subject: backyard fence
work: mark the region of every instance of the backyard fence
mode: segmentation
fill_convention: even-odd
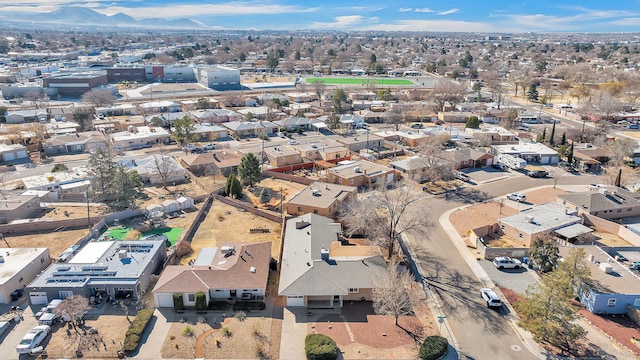
[[[275,214],[256,208],[251,204],[220,195],[214,194],[214,198],[224,203],[249,212],[275,222],[280,223],[282,220],[282,216],[279,214]]]

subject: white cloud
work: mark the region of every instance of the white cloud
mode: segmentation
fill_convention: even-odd
[[[313,22],[310,27],[311,28],[319,29],[336,28],[346,28],[350,29],[361,28],[357,25],[365,24],[376,23],[380,20],[378,17],[366,17],[359,15],[351,15],[347,16],[340,16],[333,18],[336,20],[333,22]]]
[[[99,11],[107,15],[112,15],[116,13],[123,13],[138,19],[143,18],[173,18],[199,16],[227,16],[250,15],[257,15],[262,14],[267,15],[289,13],[308,13],[317,11],[319,8],[307,8],[296,6],[259,2],[231,2],[215,4],[193,5],[180,5],[168,4],[165,6],[154,6],[130,8],[119,6],[112,6]]]
[[[401,20],[391,23],[383,23],[372,25],[366,25],[357,29],[360,30],[375,30],[398,31],[425,31],[448,32],[495,32],[500,31],[509,32],[514,30],[510,28],[500,27],[487,23],[450,20]]]
[[[424,13],[431,13],[435,11],[429,8],[417,8],[416,7],[415,12]]]
[[[619,26],[637,26],[640,22],[640,17],[631,17],[627,18],[624,18],[608,22],[609,24]]]
[[[409,12],[413,10],[412,8],[399,8],[398,11],[401,12]]]
[[[440,15],[449,15],[455,13],[459,11],[459,9],[455,8],[454,8],[447,10],[438,12],[437,14]]]

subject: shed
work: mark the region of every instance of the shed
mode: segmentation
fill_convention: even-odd
[[[174,200],[165,200],[162,204],[162,206],[164,206],[165,211],[168,213],[176,212],[180,210],[180,204],[178,201]]]
[[[193,198],[184,196],[181,196],[176,200],[179,204],[181,209],[183,210],[188,209],[194,206],[194,202]]]
[[[164,205],[156,204],[150,204],[145,207],[145,210],[148,215],[153,214],[159,212],[164,213],[165,209],[163,206]]]

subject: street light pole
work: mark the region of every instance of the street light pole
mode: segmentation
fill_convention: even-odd
[[[87,221],[88,229],[91,230],[91,225],[90,210],[88,194],[88,185],[85,185],[85,194],[87,209]]]

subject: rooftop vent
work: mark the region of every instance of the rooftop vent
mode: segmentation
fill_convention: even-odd
[[[251,268],[250,266],[250,272],[252,273],[256,273],[256,268],[252,266]]]
[[[330,250],[326,249],[323,247],[321,250],[321,257],[323,261],[329,261]]]

